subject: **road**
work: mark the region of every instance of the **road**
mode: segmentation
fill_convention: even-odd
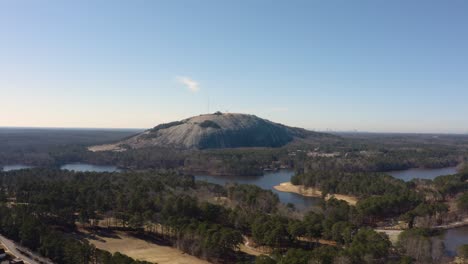
[[[5,248],[7,252],[16,257],[22,259],[25,263],[34,264],[41,264],[45,263],[50,264],[54,264],[51,261],[34,253],[27,249],[17,244],[13,241],[1,235],[0,236],[0,242]],[[19,249],[23,252],[27,252],[28,255],[25,255],[18,250]]]

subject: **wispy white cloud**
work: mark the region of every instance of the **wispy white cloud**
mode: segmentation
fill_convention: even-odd
[[[194,92],[194,93],[199,91],[200,90],[199,83],[196,81],[188,77],[182,76],[178,76],[176,81],[184,85],[189,91]]]

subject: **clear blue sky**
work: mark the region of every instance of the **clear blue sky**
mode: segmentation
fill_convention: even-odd
[[[215,110],[249,113],[287,124],[313,129],[416,132],[448,132],[465,133],[468,129],[468,1],[386,1],[380,0],[360,1],[220,1],[194,0],[176,1],[30,1],[0,1],[0,126],[109,127],[133,127],[144,128],[202,113]]]

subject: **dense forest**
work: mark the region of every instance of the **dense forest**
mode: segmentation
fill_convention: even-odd
[[[389,256],[391,244],[386,237],[370,229],[360,228],[362,222],[355,208],[344,202],[332,199],[324,203],[320,212],[309,212],[303,218],[291,217],[291,212],[279,205],[277,196],[272,193],[250,185],[232,185],[224,187],[196,181],[190,176],[179,175],[173,172],[109,173],[77,173],[46,169],[32,169],[5,173],[0,176],[3,203],[2,210],[1,232],[27,246],[60,263],[87,263],[91,258],[99,259],[103,253],[77,238],[67,234],[79,232],[76,225],[80,223],[92,227],[101,219],[108,217],[118,219],[120,227],[154,236],[162,236],[176,247],[193,255],[208,259],[214,262],[241,262],[247,260],[238,251],[239,245],[243,243],[243,236],[250,237],[255,244],[271,249],[275,252],[284,252],[281,258],[291,258],[303,253],[305,257],[329,263],[338,256],[354,263],[362,263],[365,259],[384,260]],[[222,206],[197,198],[201,193],[227,197],[232,202],[230,206]],[[340,246],[322,246],[316,241],[320,238],[334,240]],[[151,232],[157,224],[164,227],[162,234]],[[25,214],[35,216],[28,219],[23,218]],[[49,241],[65,241],[59,244]],[[48,239],[52,234],[56,237]],[[73,254],[73,261],[69,260]]]
[[[164,148],[150,148],[117,152],[89,152],[85,146],[98,142],[109,142],[119,134],[104,134],[94,139],[93,133],[77,134],[51,141],[43,133],[41,143],[32,143],[38,136],[24,135],[29,145],[21,143],[25,138],[21,137],[0,148],[1,164],[23,163],[43,167],[39,168],[0,173],[0,233],[59,263],[140,263],[120,253],[111,254],[97,248],[87,241],[82,228],[91,232],[98,230],[120,230],[138,237],[146,237],[169,244],[191,255],[217,263],[440,263],[444,261],[443,242],[434,239],[435,232],[431,227],[457,221],[468,215],[468,172],[461,166],[466,162],[465,137],[448,137],[439,138],[406,136],[346,136],[325,142],[299,141],[281,148],[229,149],[195,151]],[[306,211],[296,210],[293,206],[281,204],[276,194],[252,185],[231,184],[224,186],[195,181],[192,173],[205,173],[217,175],[259,175],[264,169],[292,168],[297,172],[291,180],[293,184],[316,187],[322,191],[324,198],[329,194],[346,194],[358,197],[356,206],[332,198],[323,201],[319,207]],[[381,172],[390,170],[417,167],[441,167],[459,165],[460,173],[427,180],[401,181]],[[83,173],[57,170],[58,166],[71,162],[86,162],[94,164],[110,164],[128,168],[123,173]],[[378,227],[400,223],[407,223],[397,245],[391,243],[386,235],[373,230]],[[240,249],[247,243],[267,254],[254,258]],[[459,256],[466,254],[466,249],[461,246]]]
[[[324,138],[298,139],[281,148],[250,148],[206,150],[198,151],[156,147],[129,150],[122,152],[91,152],[86,148],[91,145],[108,143],[133,135],[137,131],[91,130],[45,130],[24,129],[19,131],[3,128],[0,132],[0,166],[18,163],[43,167],[58,166],[72,162],[85,162],[94,164],[111,165],[134,169],[172,169],[189,173],[201,172],[216,175],[261,175],[264,169],[273,169],[283,167],[292,168],[303,172],[331,170],[345,172],[378,172],[411,168],[415,167],[438,168],[458,165],[467,159],[466,151],[468,144],[468,136],[433,135],[363,134],[354,135],[342,134],[336,137]]]
[[[356,176],[344,174],[336,177],[349,177],[356,180],[355,186],[352,179],[348,187],[338,185],[333,191],[344,191],[366,197],[355,206],[335,199],[325,200],[317,210],[298,215],[293,209],[280,204],[277,196],[270,191],[263,190],[255,186],[234,184],[223,186],[197,181],[191,176],[183,175],[173,171],[157,171],[114,173],[79,173],[50,169],[30,169],[0,173],[1,193],[0,232],[26,246],[59,263],[122,263],[138,263],[121,254],[111,255],[95,248],[79,235],[79,227],[128,230],[137,234],[157,237],[190,254],[217,263],[251,263],[250,258],[238,250],[246,237],[254,244],[270,251],[271,255],[258,257],[255,263],[308,263],[313,260],[319,263],[398,263],[409,259],[422,259],[410,252],[413,241],[425,241],[427,234],[415,231],[404,236],[397,248],[393,246],[385,235],[375,232],[371,227],[377,218],[405,216],[422,217],[432,214],[443,207],[426,208],[420,195],[410,183],[404,183],[384,175],[360,174]],[[458,192],[466,191],[466,174],[437,178],[434,183],[441,192],[449,186],[464,185],[454,189]],[[365,181],[371,175],[379,179],[371,186],[357,184],[360,180]],[[466,210],[466,194],[459,198],[460,209]],[[229,205],[216,203],[214,197],[226,197]],[[109,218],[115,219],[118,224],[99,225]],[[320,244],[320,240],[334,241],[326,245]],[[431,262],[442,258],[440,254]]]
[[[452,175],[440,176],[432,180],[422,180],[416,179],[409,182],[402,181],[381,173],[349,173],[337,171],[310,171],[306,173],[299,173],[292,177],[291,183],[320,188],[325,194],[350,194],[359,197],[352,219],[358,221],[358,225],[364,225],[378,226],[398,219],[406,223],[407,230],[401,233],[398,243],[395,248],[403,257],[402,261],[406,263],[446,263],[448,260],[444,252],[444,244],[439,237],[440,232],[432,227],[461,221],[468,216],[468,172],[466,167],[460,167],[459,173]],[[459,256],[464,256],[466,247],[462,245],[459,249]]]
[[[77,152],[77,149],[84,150],[86,145],[111,142],[135,134],[139,130],[85,129],[63,129],[41,128],[0,128],[0,165],[17,164],[17,163],[29,165],[44,166],[58,165],[57,154],[66,152],[71,153]]]
[[[291,178],[291,182],[296,185],[300,184],[319,188],[325,194],[348,194],[356,196],[360,198],[356,207],[364,219],[370,224],[375,223],[376,221],[391,217],[397,217],[413,209],[424,201],[424,196],[415,191],[415,186],[387,175],[379,173],[347,173],[336,171],[317,171],[304,174],[297,174]]]

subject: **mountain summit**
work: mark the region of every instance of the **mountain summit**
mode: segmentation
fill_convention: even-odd
[[[159,146],[187,149],[227,148],[250,147],[280,147],[290,142],[296,138],[304,138],[315,135],[322,135],[322,134],[299,128],[290,127],[260,118],[254,115],[217,112],[213,114],[207,114],[196,116],[179,121],[161,124],[142,133],[113,144],[89,147],[91,151],[103,151],[107,150],[120,151],[127,149],[135,149],[148,147]]]

